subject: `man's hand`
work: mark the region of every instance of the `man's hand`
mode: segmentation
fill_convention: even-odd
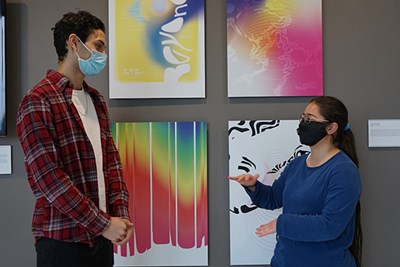
[[[103,231],[102,235],[113,243],[116,244],[120,245],[121,244],[125,244],[129,239],[132,234],[133,227],[133,223],[126,219],[122,219],[118,217],[111,217],[111,221],[108,227]]]
[[[122,219],[125,223],[127,226],[127,230],[125,238],[116,243],[113,243],[117,245],[122,245],[127,243],[131,237],[133,232],[133,223],[131,222],[127,219]]]

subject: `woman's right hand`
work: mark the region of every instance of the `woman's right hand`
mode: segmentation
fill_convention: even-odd
[[[228,178],[231,180],[237,181],[239,183],[243,186],[247,187],[251,187],[255,185],[257,181],[258,177],[259,179],[259,174],[252,175],[252,174],[247,173],[245,174],[244,174],[236,176],[229,176]]]

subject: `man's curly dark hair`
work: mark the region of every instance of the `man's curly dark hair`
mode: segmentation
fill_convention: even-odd
[[[58,56],[58,60],[61,61],[64,59],[68,51],[66,42],[72,33],[76,34],[84,43],[88,36],[96,30],[102,30],[105,34],[105,26],[103,22],[98,18],[90,13],[86,11],[79,11],[76,13],[70,12],[63,15],[62,19],[58,21],[52,29],[54,41],[53,42]]]

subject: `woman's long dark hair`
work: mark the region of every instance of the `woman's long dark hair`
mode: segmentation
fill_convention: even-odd
[[[319,108],[320,114],[327,120],[331,122],[336,122],[338,125],[338,129],[334,136],[334,144],[341,150],[346,153],[358,168],[359,164],[355,144],[354,136],[348,124],[348,112],[346,106],[341,101],[334,97],[328,96],[322,96],[311,99],[310,103],[315,103]],[[362,257],[362,247],[363,237],[361,225],[361,210],[360,201],[358,201],[356,208],[356,222],[355,235],[352,244],[349,249],[355,258],[357,267],[361,267]]]

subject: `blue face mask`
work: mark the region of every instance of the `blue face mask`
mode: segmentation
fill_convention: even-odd
[[[90,58],[86,60],[85,60],[81,58],[80,57],[76,51],[75,52],[78,58],[79,66],[79,67],[82,73],[86,76],[92,76],[97,75],[102,71],[106,64],[107,60],[107,54],[104,54],[99,52],[95,50],[91,50],[78,38],[78,39],[81,43],[91,54]]]

